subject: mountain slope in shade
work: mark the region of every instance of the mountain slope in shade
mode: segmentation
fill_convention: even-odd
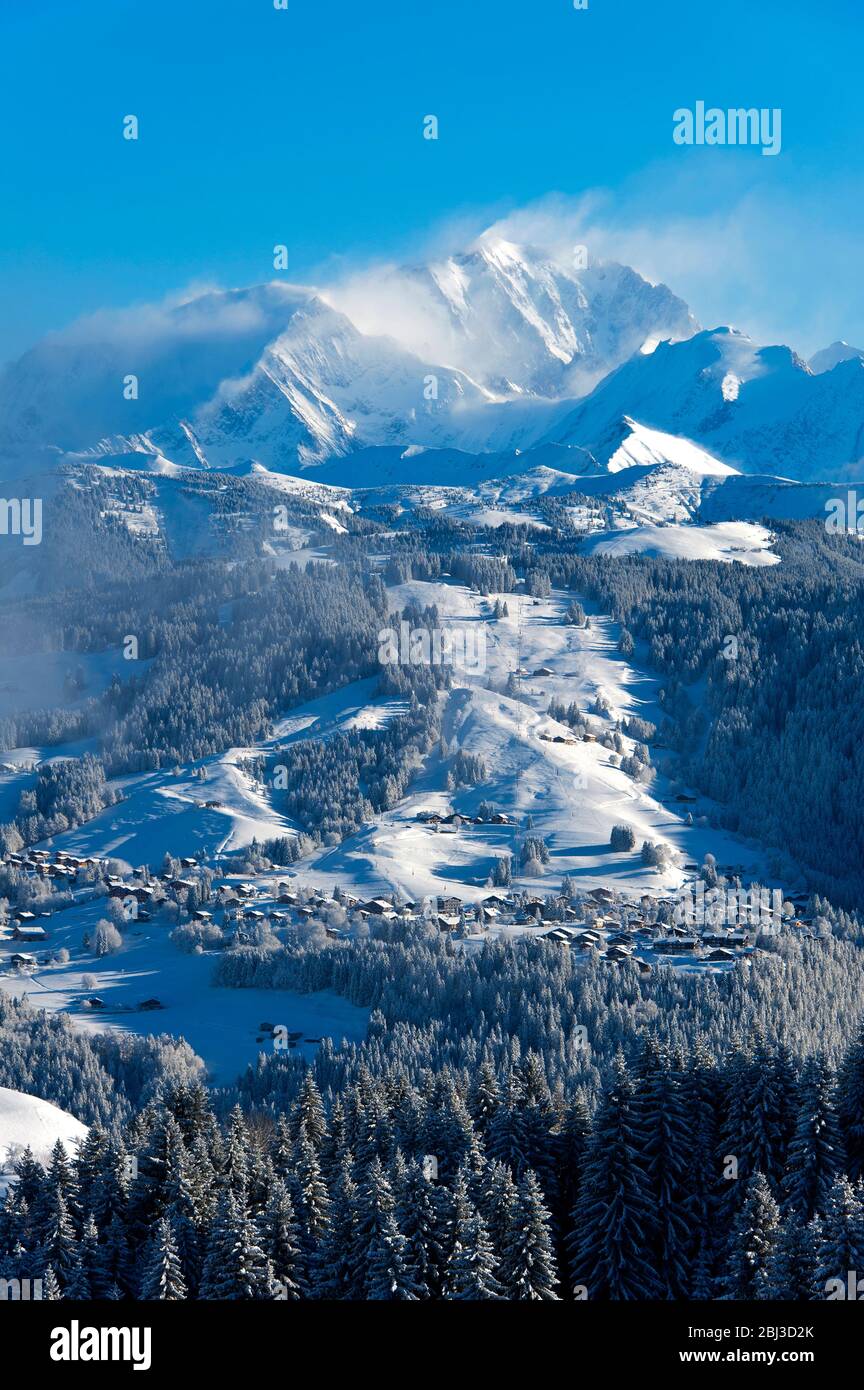
[[[0,455],[22,456],[46,446],[66,451],[92,448],[105,436],[131,437],[170,419],[183,417],[218,391],[221,382],[250,372],[268,344],[287,328],[294,314],[315,301],[312,292],[299,286],[269,284],[246,290],[208,293],[172,307],[136,311],[87,321],[64,333],[49,336],[0,374]],[[128,399],[123,380],[131,374],[138,376],[137,398]]]
[[[624,417],[635,416],[647,426],[694,441],[736,469],[801,479],[852,476],[864,466],[864,361],[849,360],[818,376],[788,347],[757,347],[746,335],[727,328],[701,333],[681,344],[661,343],[653,353],[637,355],[612,374],[545,436],[549,441],[588,449],[599,466],[608,466],[620,445]]]
[[[460,436],[453,418],[459,407],[480,407],[490,403],[491,395],[460,372],[420,361],[391,340],[364,336],[346,318],[317,300],[295,313],[288,330],[267,347],[251,373],[243,380],[226,382],[186,420],[150,431],[158,450],[174,462],[228,469],[249,460],[282,471],[342,456],[365,445],[395,443],[447,446]]]

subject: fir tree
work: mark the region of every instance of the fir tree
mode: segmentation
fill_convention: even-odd
[[[648,1255],[654,1223],[646,1175],[638,1156],[643,1143],[635,1124],[633,1110],[633,1085],[622,1058],[616,1058],[614,1077],[600,1104],[585,1163],[582,1188],[574,1215],[574,1227],[568,1244],[571,1254],[571,1273],[574,1285],[586,1288],[589,1299],[645,1300],[659,1295],[658,1279]]]
[[[187,1290],[171,1224],[167,1218],[161,1217],[157,1224],[151,1239],[149,1252],[142,1278],[140,1296],[142,1300],[177,1301],[186,1299]]]
[[[557,1275],[550,1231],[550,1219],[536,1175],[529,1168],[519,1183],[517,1203],[513,1212],[499,1268],[499,1275],[506,1298],[523,1301],[557,1300],[558,1296],[555,1290]]]
[[[779,1209],[766,1179],[761,1173],[756,1173],[747,1181],[744,1201],[734,1220],[730,1234],[728,1252],[723,1283],[723,1297],[728,1300],[750,1301],[754,1299],[767,1276],[770,1263],[779,1237],[780,1225]]]
[[[787,1203],[805,1223],[817,1212],[823,1212],[835,1177],[842,1167],[842,1143],[834,1109],[832,1078],[823,1057],[813,1055],[805,1064],[801,1081],[798,1112],[794,1133],[789,1147],[783,1187]]]

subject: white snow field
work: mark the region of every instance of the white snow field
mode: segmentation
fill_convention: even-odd
[[[736,561],[753,566],[767,566],[779,563],[779,556],[770,549],[771,533],[756,523],[740,522],[724,522],[705,526],[671,524],[661,525],[646,523],[609,534],[600,533],[584,542],[583,548],[594,553],[618,556],[637,553],[684,560],[712,560],[730,563]]]
[[[74,1117],[50,1102],[16,1090],[0,1087],[0,1194],[5,1190],[15,1160],[28,1145],[38,1161],[47,1165],[52,1149],[59,1138],[62,1142],[69,1156],[74,1158],[80,1142],[87,1136],[88,1128]]]

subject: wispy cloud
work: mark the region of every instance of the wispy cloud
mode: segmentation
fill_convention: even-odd
[[[614,192],[598,188],[574,197],[554,193],[528,206],[490,213],[486,208],[434,228],[407,259],[443,259],[454,251],[464,249],[485,232],[538,248],[563,264],[572,265],[573,246],[585,244],[592,259],[628,263],[654,283],[663,282],[686,301],[704,326],[735,325],[762,343],[785,342],[806,356],[838,337],[864,344],[864,290],[860,274],[859,208],[864,204],[864,178],[821,180],[815,172],[806,196],[783,185],[782,174],[768,177],[750,161],[723,149],[722,158],[674,161],[647,170]],[[445,353],[449,341],[447,315],[430,307],[412,276],[393,263],[356,268],[331,278],[331,299],[370,331],[397,332],[410,342],[425,342]]]

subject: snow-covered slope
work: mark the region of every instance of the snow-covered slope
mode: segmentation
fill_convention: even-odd
[[[87,1135],[87,1127],[71,1115],[49,1102],[22,1092],[0,1086],[0,1182],[9,1171],[17,1155],[29,1145],[38,1161],[46,1164],[57,1139],[61,1140],[70,1157],[76,1154],[78,1145]]]
[[[770,550],[771,535],[763,527],[746,522],[725,522],[707,526],[643,524],[590,538],[584,544],[584,548],[596,553],[618,556],[633,554],[645,554],[685,560],[712,560],[726,562],[738,561],[749,565],[764,566],[779,563],[779,557]]]
[[[608,465],[619,447],[624,416],[631,416],[654,428],[695,441],[722,460],[742,470],[803,479],[853,476],[864,464],[864,362],[852,358],[817,376],[789,347],[758,347],[745,335],[726,328],[698,334],[687,342],[659,345],[653,354],[639,354],[610,376],[546,436],[552,441],[588,448],[599,464]]]

